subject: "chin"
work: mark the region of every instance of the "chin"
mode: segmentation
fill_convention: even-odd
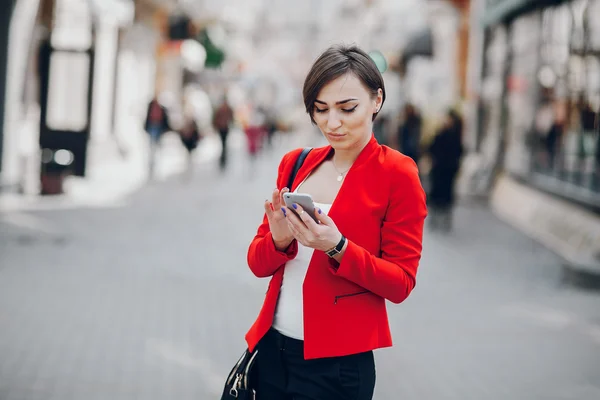
[[[347,140],[333,140],[329,137],[326,134],[325,137],[328,143],[335,149],[343,149],[349,147],[349,143],[350,144]]]
[[[350,147],[351,147],[349,143],[339,142],[332,141],[328,141],[332,148],[336,149],[340,149],[340,150],[349,148]]]

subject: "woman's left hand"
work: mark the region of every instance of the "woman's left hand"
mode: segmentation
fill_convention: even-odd
[[[320,223],[315,222],[303,209],[299,204],[293,204],[296,206],[295,210],[301,218],[297,216],[286,207],[286,219],[291,232],[299,243],[305,246],[318,250],[325,251],[329,250],[338,244],[342,236],[332,219],[323,212],[319,208],[315,208],[315,214]]]

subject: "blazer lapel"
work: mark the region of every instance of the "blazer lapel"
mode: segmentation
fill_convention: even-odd
[[[360,172],[357,177],[357,171],[361,170],[364,166],[368,164],[369,159],[375,154],[379,145],[373,134],[370,139],[348,171],[344,179],[330,210],[329,215],[335,215],[336,207],[338,203],[346,201],[346,190],[352,192],[352,186],[360,185],[360,182],[354,182],[354,178],[361,179]],[[308,155],[303,165],[299,170],[290,190],[294,191],[305,178],[333,152],[333,148],[330,145],[319,148],[313,149]]]

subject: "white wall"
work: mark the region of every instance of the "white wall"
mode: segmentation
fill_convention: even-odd
[[[136,24],[123,32],[121,40],[121,50],[118,57],[118,70],[115,101],[115,135],[122,145],[132,148],[137,146],[140,141],[143,120],[145,116],[147,104],[154,94],[156,70],[155,53],[158,39],[155,32],[141,24]]]
[[[21,0],[16,3],[9,30],[9,39],[5,109],[4,121],[0,121],[4,126],[4,137],[2,163],[3,180],[10,184],[17,183],[21,178],[24,172],[22,158],[26,153],[30,152],[29,146],[31,142],[29,137],[31,133],[27,127],[32,125],[26,121],[27,112],[22,103],[22,91],[25,85],[30,46],[32,41],[36,17],[39,5],[39,0]]]
[[[90,137],[91,142],[107,140],[112,135],[112,118],[114,89],[115,69],[118,47],[118,26],[111,22],[100,20],[96,27],[95,53],[92,104],[91,126]]]

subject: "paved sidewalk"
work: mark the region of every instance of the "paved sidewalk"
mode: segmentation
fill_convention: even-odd
[[[302,143],[289,140],[252,166],[239,147],[228,171],[221,175],[214,164],[198,165],[190,183],[175,177],[139,188],[111,206],[22,209],[0,213],[0,400],[95,399],[217,399],[226,374],[244,346],[243,335],[258,312],[268,281],[253,277],[246,266],[246,248],[261,218],[262,203],[273,188],[277,164],[283,151]],[[378,384],[375,399],[590,400],[600,398],[600,295],[563,284],[559,258],[498,220],[484,207],[472,203],[458,207],[455,231],[449,235],[426,231],[424,254],[415,291],[404,304],[388,306],[395,346],[376,352]]]

